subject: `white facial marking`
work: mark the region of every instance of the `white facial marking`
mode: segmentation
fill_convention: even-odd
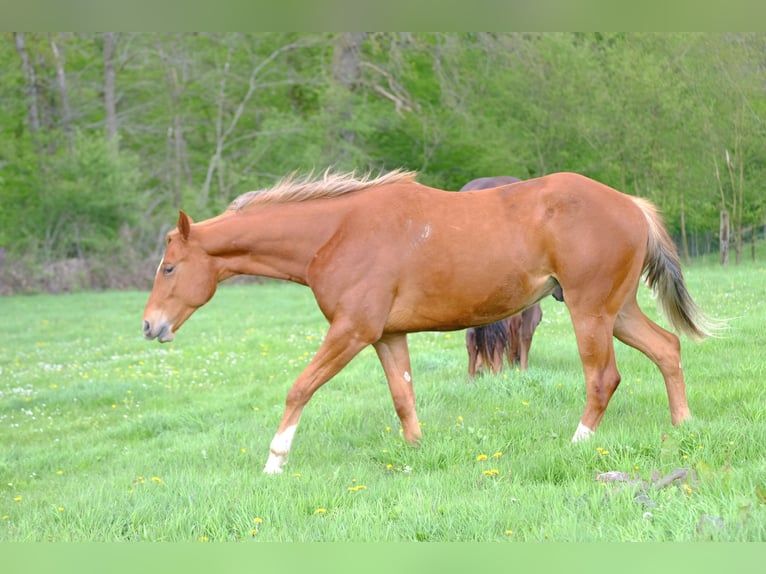
[[[580,422],[572,439],[573,443],[588,439],[595,432]]]
[[[276,474],[282,472],[282,468],[287,461],[287,459],[295,433],[297,425],[292,425],[284,430],[282,433],[276,433],[270,444],[270,453],[263,472],[269,474]]]
[[[406,371],[404,373],[404,377],[405,381],[409,383],[412,379],[410,373]]]
[[[163,257],[160,262],[158,266],[155,274],[159,274],[161,268],[162,268],[164,261],[164,257]]]

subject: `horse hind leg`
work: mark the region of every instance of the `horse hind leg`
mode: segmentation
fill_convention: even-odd
[[[603,315],[586,313],[578,313],[572,310],[572,318],[586,382],[586,403],[584,411],[571,442],[577,442],[591,436],[599,425],[610,400],[620,382],[620,375],[617,369],[612,339],[613,321]]]
[[[680,342],[677,336],[664,329],[649,319],[641,310],[633,296],[624,306],[618,315],[615,325],[614,333],[617,338],[626,344],[639,350],[658,366],[663,376],[668,396],[672,424],[677,425],[691,416],[687,401],[683,372],[681,363]]]
[[[519,340],[519,354],[520,370],[524,371],[528,369],[529,352],[531,348],[532,340],[535,330],[541,319],[542,313],[539,303],[528,308],[522,312],[518,336]]]
[[[476,331],[473,327],[466,330],[466,346],[468,357],[468,376],[471,378],[475,378],[477,371],[477,361],[479,357],[479,351],[477,341]]]
[[[522,314],[517,314],[505,320],[507,331],[507,340],[506,351],[508,363],[512,368],[519,364],[521,359],[521,351],[522,343],[521,338]]]
[[[499,375],[503,368],[504,356],[504,346],[503,341],[497,340],[499,341],[495,341],[494,346],[492,350],[492,370],[494,375]]]

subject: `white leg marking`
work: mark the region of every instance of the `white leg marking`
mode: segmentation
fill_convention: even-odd
[[[410,373],[406,371],[404,373],[404,380],[409,383],[412,379]]]
[[[572,439],[573,443],[588,439],[595,432],[580,422]]]
[[[270,454],[263,470],[264,473],[271,474],[282,473],[283,467],[287,460],[296,429],[297,425],[292,425],[286,429],[281,433],[276,433],[270,445]]]

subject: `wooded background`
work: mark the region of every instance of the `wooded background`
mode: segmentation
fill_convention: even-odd
[[[240,192],[269,187],[289,173],[321,172],[326,168],[361,173],[400,168],[418,170],[421,183],[453,191],[477,176],[511,175],[526,179],[559,171],[575,171],[632,194],[648,197],[660,207],[685,259],[715,251],[726,265],[731,244],[733,263],[754,255],[755,240],[763,235],[766,212],[766,73],[766,34],[760,33],[133,33],[2,33],[0,46],[0,293],[148,287],[162,251],[164,235],[182,207],[197,220],[216,215]]]

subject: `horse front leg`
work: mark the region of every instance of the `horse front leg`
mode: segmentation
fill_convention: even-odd
[[[339,372],[355,356],[371,341],[360,336],[352,329],[339,323],[332,323],[323,342],[308,365],[295,381],[287,394],[285,411],[277,431],[270,444],[269,456],[263,470],[264,473],[271,474],[281,473],[287,461],[297,426],[303,409],[317,389]]]
[[[406,335],[402,334],[385,335],[373,345],[376,351],[386,376],[396,412],[402,424],[404,438],[411,444],[419,444],[422,435],[415,407],[415,395],[412,380],[410,361]]]

